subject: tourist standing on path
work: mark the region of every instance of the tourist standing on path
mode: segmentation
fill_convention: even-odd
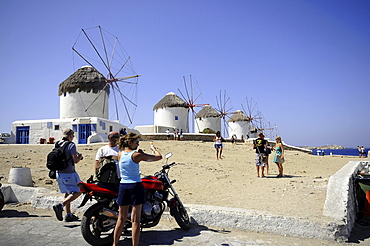
[[[257,139],[253,141],[253,149],[256,149],[256,157],[255,162],[257,174],[257,177],[260,177],[260,169],[261,171],[261,177],[263,178],[265,177],[264,170],[264,169],[266,165],[267,156],[266,155],[265,150],[267,147],[266,140],[264,140],[264,136],[262,132],[258,133],[258,137]]]
[[[276,144],[275,148],[276,152],[273,160],[277,165],[279,173],[277,176],[278,177],[283,177],[283,164],[285,160],[284,155],[284,147],[282,143],[281,137],[277,136],[279,137],[276,137]]]
[[[72,141],[74,137],[74,131],[68,128],[63,131],[62,140],[57,142],[55,146],[59,145],[68,144],[65,149],[65,154],[68,165],[66,169],[61,170],[57,170],[56,177],[60,191],[60,192],[65,194],[65,198],[62,203],[52,206],[58,220],[61,221],[63,220],[63,208],[66,212],[65,218],[64,218],[66,222],[70,222],[78,220],[78,217],[72,214],[71,209],[71,202],[78,198],[81,194],[77,185],[81,180],[78,174],[75,169],[75,164],[83,159],[82,155],[77,152],[76,146]]]
[[[118,139],[120,138],[120,134],[117,132],[113,131],[108,134],[108,139],[109,143],[106,145],[99,148],[96,154],[95,160],[94,171],[95,176],[98,172],[100,167],[100,162],[106,157],[110,157],[117,156],[119,151],[117,143],[118,143]],[[116,171],[118,178],[120,178],[119,171],[118,161],[116,159],[115,161],[117,165],[117,171]],[[107,187],[105,188],[110,188],[116,190],[117,190],[117,187]],[[94,180],[97,180],[96,176]],[[124,134],[125,135],[128,133]]]
[[[360,151],[361,157],[365,158],[366,156],[366,150],[363,145],[362,147],[361,145]]]
[[[166,132],[167,140],[170,140],[170,132],[168,128],[165,132]]]
[[[216,150],[216,157],[217,161],[218,159],[222,159],[222,154],[223,146],[222,141],[223,143],[223,139],[221,135],[220,131],[217,131],[215,137],[214,135],[213,143],[214,141],[214,146]]]
[[[357,148],[359,152],[359,157],[361,158],[362,157],[362,153],[361,148],[360,146],[357,146]]]
[[[266,175],[268,175],[269,169],[269,154],[271,154],[271,147],[268,141],[266,140],[265,139],[266,143],[266,147],[265,151],[266,155]],[[263,138],[264,140],[264,136],[263,134]]]
[[[154,145],[150,147],[154,154],[155,155],[146,154],[140,148],[138,151],[140,135],[131,132],[119,139],[119,149],[118,158],[121,178],[117,201],[119,208],[119,213],[114,232],[114,240],[113,245],[118,245],[119,240],[123,230],[125,222],[127,218],[130,205],[132,206],[131,218],[132,226],[132,245],[135,246],[139,245],[140,229],[140,225],[142,205],[145,201],[144,188],[142,184],[140,175],[139,164],[142,161],[157,161],[163,158],[160,152],[156,149]]]
[[[126,128],[121,128],[120,133],[121,137],[122,136],[127,134]]]

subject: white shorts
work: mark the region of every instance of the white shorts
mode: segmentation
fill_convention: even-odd
[[[267,155],[263,153],[256,153],[256,157],[255,162],[256,166],[260,166],[265,167],[267,163]]]
[[[80,192],[80,191],[77,185],[81,180],[77,172],[71,173],[61,173],[57,172],[56,178],[57,178],[59,188],[61,193],[67,193],[69,194],[73,192]]]

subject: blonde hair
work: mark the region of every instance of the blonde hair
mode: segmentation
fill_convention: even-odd
[[[136,140],[142,138],[140,137],[142,136],[135,133],[131,132],[119,138],[118,144],[119,150],[124,150],[125,147],[128,147],[128,143],[130,142],[134,142]]]
[[[282,140],[280,136],[277,136],[276,138],[276,142],[278,142],[278,139],[281,144],[282,142]]]

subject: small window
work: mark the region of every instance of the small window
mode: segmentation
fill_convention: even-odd
[[[55,125],[54,128],[54,130],[60,130],[60,125]]]
[[[179,119],[178,116],[175,116],[175,120],[178,120]]]
[[[112,132],[113,130],[113,126],[109,126],[109,131]]]
[[[77,132],[77,124],[73,124],[72,126],[72,130],[75,132]]]

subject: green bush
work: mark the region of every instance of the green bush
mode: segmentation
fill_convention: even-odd
[[[217,133],[213,130],[209,128],[204,128],[206,129],[202,129],[204,130],[200,133],[207,134],[213,134]]]

